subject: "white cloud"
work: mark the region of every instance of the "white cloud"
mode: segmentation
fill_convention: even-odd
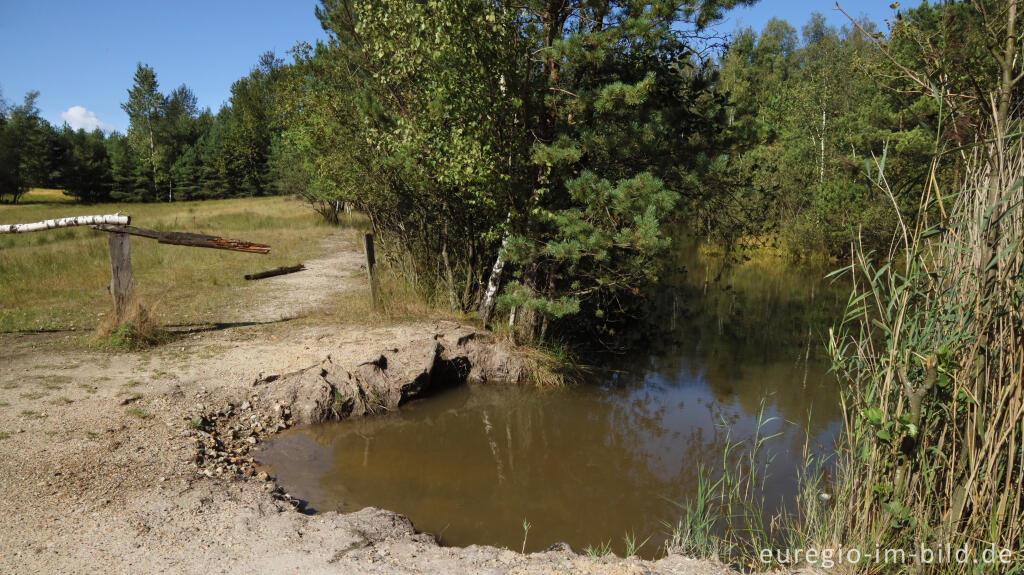
[[[72,106],[66,111],[61,113],[60,118],[75,130],[83,129],[88,132],[98,129],[108,132],[116,130],[116,127],[101,121],[94,112],[88,110],[81,106]]]

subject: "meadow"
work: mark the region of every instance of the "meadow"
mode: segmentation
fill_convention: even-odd
[[[322,251],[321,240],[340,229],[327,224],[303,202],[289,197],[266,197],[151,204],[75,204],[59,190],[35,190],[28,193],[18,205],[0,205],[0,223],[24,223],[65,216],[120,213],[131,215],[133,225],[144,228],[209,234],[271,245],[271,254],[262,255],[159,244],[153,240],[133,236],[131,243],[135,296],[162,324],[173,325],[216,321],[218,307],[245,304],[231,301],[234,290],[247,283],[243,275],[286,265],[293,265]],[[0,235],[0,333],[95,329],[111,313],[112,303],[107,288],[111,276],[106,233],[83,227],[28,233]]]

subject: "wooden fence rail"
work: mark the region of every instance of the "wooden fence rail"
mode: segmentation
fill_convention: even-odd
[[[129,236],[134,235],[154,239],[163,244],[220,249],[249,253],[266,254],[270,253],[270,246],[245,241],[193,233],[154,230],[129,226],[131,217],[118,214],[67,217],[24,224],[0,224],[0,233],[20,233],[87,225],[96,230],[109,233],[109,248],[111,267],[111,279],[109,290],[114,301],[116,320],[119,325],[126,319],[131,304],[133,285]],[[262,277],[300,270],[279,268],[270,273],[254,274]],[[369,258],[372,262],[372,244]]]
[[[163,244],[220,249],[250,253],[269,254],[271,247],[266,245],[202,234],[154,230],[123,225],[102,224],[90,226],[94,229],[112,233],[122,233],[154,239]]]
[[[130,216],[118,214],[98,215],[80,216],[52,219],[39,222],[20,224],[0,224],[0,234],[11,233],[22,233],[76,226],[109,224],[118,225],[128,225],[130,221]]]

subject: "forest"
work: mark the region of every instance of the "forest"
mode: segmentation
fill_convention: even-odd
[[[303,196],[329,221],[347,207],[368,213],[395,266],[429,295],[461,310],[520,309],[515,321],[526,340],[544,335],[549,321],[585,312],[599,332],[632,307],[630,296],[658,278],[657,255],[668,246],[668,226],[681,225],[728,247],[776,245],[796,257],[846,258],[854,235],[874,247],[888,244],[899,215],[913,212],[937,143],[972,141],[979,128],[979,112],[969,104],[943,127],[935,100],[902,85],[897,66],[928,70],[967,90],[985,90],[975,69],[957,69],[979,32],[954,14],[963,4],[923,6],[898,13],[884,32],[865,20],[834,28],[818,13],[799,28],[776,18],[758,32],[748,28],[725,36],[714,26],[732,3],[612,2],[547,11],[532,6],[513,11],[477,2],[411,4],[398,2],[373,12],[359,2],[327,1],[316,11],[330,41],[294,46],[288,62],[268,51],[246,76],[233,83],[229,100],[217,113],[201,108],[187,85],[163,92],[155,70],[140,62],[122,105],[131,122],[126,134],[76,131],[51,125],[41,117],[32,92],[18,105],[0,101],[0,200],[13,203],[31,187],[61,188],[80,202],[158,202],[287,194]],[[893,204],[876,186],[871,163],[881,158],[897,202]],[[983,66],[996,66],[983,52],[968,54]],[[923,44],[938,35],[945,39],[937,49]],[[951,157],[939,169],[957,170]]]

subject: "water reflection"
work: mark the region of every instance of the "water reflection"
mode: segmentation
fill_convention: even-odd
[[[833,293],[821,290],[818,271],[777,271],[743,267],[715,273],[718,282],[693,281],[712,274],[697,260],[673,291],[652,299],[652,320],[675,322],[675,329],[647,344],[645,353],[616,359],[615,370],[580,388],[549,392],[504,386],[462,387],[406,406],[398,414],[293,430],[266,446],[259,456],[286,489],[318,509],[353,510],[372,505],[406,513],[418,529],[438,535],[447,545],[490,544],[519,549],[523,543],[523,520],[531,523],[526,549],[535,551],[562,540],[579,549],[609,541],[621,553],[626,533],[650,539],[645,551],[651,555],[663,539],[663,521],[675,522],[679,511],[672,503],[694,495],[699,464],[719,469],[725,442],[749,439],[754,433],[763,400],[769,423],[762,432],[781,435],[768,445],[774,458],[768,483],[769,504],[792,501],[804,438],[827,447],[837,431],[839,415],[835,384],[820,354],[822,332]]]

